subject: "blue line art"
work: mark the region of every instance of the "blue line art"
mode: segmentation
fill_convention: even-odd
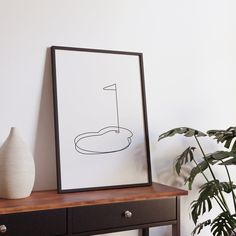
[[[104,87],[103,90],[108,91],[114,91],[115,96],[116,116],[116,120],[117,126],[107,126],[95,132],[87,132],[77,135],[74,140],[75,150],[81,154],[88,155],[93,155],[106,154],[118,152],[122,151],[128,148],[131,144],[133,135],[132,131],[126,128],[120,126],[119,114],[118,97],[117,88],[117,84],[111,84],[111,85]]]

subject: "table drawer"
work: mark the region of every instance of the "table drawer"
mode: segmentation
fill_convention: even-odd
[[[66,209],[61,209],[57,210],[52,210],[42,211],[23,213],[17,213],[4,215],[0,215],[0,224],[3,228],[3,224],[6,228],[6,233],[0,233],[0,235],[9,236],[43,236],[62,235],[66,235],[66,224],[67,226],[66,219],[67,219],[66,214],[67,214]]]
[[[109,204],[110,205],[84,206],[71,209],[72,213],[72,232],[75,233],[86,232],[90,232],[98,230],[108,229],[138,225],[150,223],[162,222],[167,221],[176,220],[176,198],[170,198],[166,199],[150,200],[130,202]]]

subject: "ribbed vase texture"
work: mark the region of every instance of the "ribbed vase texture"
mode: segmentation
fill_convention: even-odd
[[[0,149],[0,198],[15,199],[23,198],[28,197],[31,193],[33,188],[35,177],[35,166],[33,157],[26,144],[22,139],[19,134],[16,128],[12,126],[10,133],[8,137]]]

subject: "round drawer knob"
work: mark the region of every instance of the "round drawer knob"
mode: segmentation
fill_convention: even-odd
[[[125,218],[131,218],[132,216],[132,212],[131,212],[128,210],[127,209],[124,213]]]
[[[0,225],[0,233],[3,234],[7,231],[7,227],[4,225]]]

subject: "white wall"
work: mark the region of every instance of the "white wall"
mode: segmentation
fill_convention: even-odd
[[[165,172],[171,170],[172,158],[181,148],[185,144],[185,140],[178,141],[170,140],[157,143],[158,135],[171,128],[178,126],[189,126],[203,130],[214,128],[224,128],[235,125],[236,110],[235,105],[236,69],[236,2],[232,0],[148,0],[102,0],[98,1],[86,0],[42,0],[38,1],[26,0],[0,1],[0,145],[5,140],[11,126],[15,126],[19,128],[22,135],[31,148],[35,158],[36,166],[36,175],[35,190],[56,188],[56,176],[54,142],[52,99],[50,53],[48,48],[52,45],[58,45],[131,51],[139,51],[144,53],[146,90],[150,135],[152,150],[153,178],[159,181],[171,184],[167,179],[171,179]],[[195,196],[193,191],[189,196],[182,199],[182,236],[189,236],[194,224],[189,219],[189,204]],[[158,232],[160,236],[170,236],[170,227],[164,227],[159,230],[151,230],[152,236]],[[136,231],[117,234],[122,235],[137,235]]]

